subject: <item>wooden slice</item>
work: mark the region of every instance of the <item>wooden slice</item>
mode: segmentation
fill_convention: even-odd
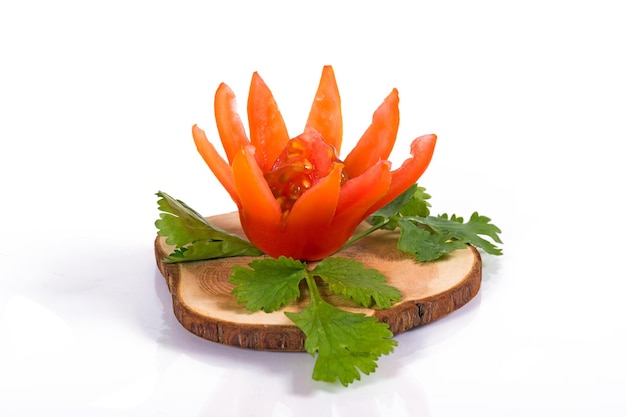
[[[262,312],[250,313],[231,293],[234,287],[228,281],[233,265],[247,266],[254,258],[250,257],[241,257],[173,264],[161,262],[174,249],[158,236],[155,242],[155,254],[158,267],[165,278],[172,296],[174,314],[182,325],[191,332],[203,338],[228,345],[263,350],[304,351],[304,334],[284,315],[283,311],[301,311],[308,303],[308,291],[303,282],[300,298],[280,311],[269,313]],[[351,258],[363,263],[366,267],[376,269],[386,276],[389,284],[399,289],[403,295],[402,300],[386,310],[359,308],[342,297],[331,293],[320,283],[320,293],[328,301],[334,305],[349,311],[364,313],[388,324],[391,331],[395,334],[429,323],[458,309],[471,300],[479,292],[481,281],[481,259],[478,251],[472,246],[454,252],[439,261],[418,264],[409,256],[396,249],[397,232],[377,231],[340,252],[337,256]],[[229,213],[208,218],[211,222],[228,231],[244,236],[237,213]]]

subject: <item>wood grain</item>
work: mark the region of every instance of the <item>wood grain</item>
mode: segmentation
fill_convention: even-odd
[[[163,263],[162,259],[172,252],[173,248],[165,243],[165,238],[157,237],[155,241],[155,253],[157,265],[165,279],[172,297],[174,314],[183,327],[200,337],[223,344],[261,350],[304,351],[304,334],[284,315],[283,311],[300,311],[308,302],[308,290],[303,282],[300,299],[277,312],[269,313],[261,312],[251,313],[230,294],[234,286],[227,281],[233,265],[247,266],[254,258],[250,257],[241,257],[173,264]],[[364,313],[388,324],[391,331],[395,334],[429,323],[458,309],[468,302],[478,293],[481,283],[482,265],[479,252],[472,246],[456,251],[440,260],[428,263],[417,263],[409,256],[396,249],[397,234],[390,231],[377,231],[336,255],[361,261],[367,268],[375,268],[387,277],[388,283],[402,291],[403,299],[387,310],[359,308],[342,297],[330,293],[324,284],[320,283],[320,292],[327,301],[345,310]],[[243,236],[237,213],[229,213],[207,218],[213,223],[226,230]]]

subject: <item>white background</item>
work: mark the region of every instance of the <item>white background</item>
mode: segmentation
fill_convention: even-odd
[[[626,116],[626,16],[618,1],[297,2],[31,1],[3,1],[0,6],[0,414],[4,416],[359,416],[626,416],[625,265],[623,253]],[[432,194],[433,211],[469,216],[476,209],[502,228],[505,254],[501,257],[484,256],[483,289],[467,306],[441,320],[398,336],[397,352],[380,359],[378,372],[346,388],[311,381],[313,359],[307,355],[247,351],[203,341],[184,330],[173,317],[170,295],[155,265],[152,247],[158,215],[155,192],[163,190],[207,215],[236,209],[194,149],[190,131],[195,122],[216,140],[212,103],[214,91],[223,80],[236,92],[243,115],[251,73],[257,70],[273,91],[292,136],[301,132],[324,64],[334,66],[344,106],[344,157],[368,124],[373,111],[394,86],[400,91],[401,128],[392,158],[396,166],[408,155],[408,143],[418,135],[437,132],[439,139],[433,162],[420,182]]]

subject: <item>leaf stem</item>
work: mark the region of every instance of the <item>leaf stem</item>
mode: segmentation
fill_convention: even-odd
[[[309,289],[310,295],[311,304],[316,305],[321,299],[315,278],[313,274],[311,274],[311,272],[307,270],[305,276],[305,280]]]
[[[390,222],[391,218],[387,218],[382,222],[362,232],[352,236],[337,252],[351,245],[357,241],[363,238],[377,230],[379,230]]]

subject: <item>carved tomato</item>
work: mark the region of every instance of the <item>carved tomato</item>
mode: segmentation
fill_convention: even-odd
[[[303,134],[290,139],[281,114],[271,92],[258,74],[253,74],[248,100],[249,139],[238,113],[234,94],[228,86],[220,84],[215,96],[215,114],[219,135],[228,160],[223,159],[201,129],[194,125],[192,131],[194,140],[201,155],[237,205],[243,230],[253,244],[270,256],[277,257],[282,255],[301,260],[319,260],[337,251],[352,235],[357,226],[370,214],[387,204],[417,181],[430,163],[437,138],[432,134],[419,137],[412,142],[410,149],[412,157],[408,159],[397,169],[392,171],[388,158],[395,142],[399,126],[398,91],[394,89],[375,112],[370,126],[344,161],[339,160],[342,138],[342,122],[340,98],[332,67],[326,66],[323,70],[319,86]]]

